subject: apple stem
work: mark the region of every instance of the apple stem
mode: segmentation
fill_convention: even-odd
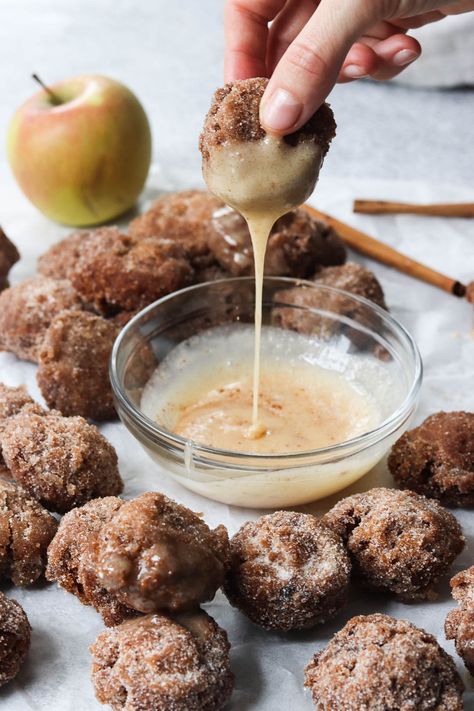
[[[60,98],[48,87],[36,73],[31,74],[32,79],[38,83],[46,92],[50,96],[51,100],[54,105],[60,105],[62,102]]]

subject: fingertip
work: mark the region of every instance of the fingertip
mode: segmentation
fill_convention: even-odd
[[[355,43],[348,53],[340,72],[338,82],[345,82],[368,77],[377,72],[380,64],[380,59],[374,51],[369,47],[361,43]]]
[[[285,135],[297,129],[303,112],[303,106],[297,97],[286,89],[279,87],[265,92],[260,105],[260,121],[266,132],[278,135]]]

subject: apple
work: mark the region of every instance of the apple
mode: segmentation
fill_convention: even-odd
[[[151,131],[145,111],[135,95],[123,84],[101,75],[84,75],[62,81],[36,93],[19,108],[11,122],[8,134],[8,159],[13,172],[23,192],[39,210],[52,220],[73,226],[90,226],[113,219],[132,207],[143,188],[149,169],[151,157]]]

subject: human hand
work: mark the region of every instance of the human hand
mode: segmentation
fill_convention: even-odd
[[[268,132],[284,135],[299,129],[324,101],[336,82],[346,82],[369,76],[377,80],[391,79],[422,54],[418,41],[405,33],[410,29],[442,19],[446,16],[474,10],[474,0],[453,1],[433,0],[227,0],[225,11],[225,33],[226,39],[225,74],[226,82],[257,76],[269,76],[270,80],[261,104],[261,123]]]

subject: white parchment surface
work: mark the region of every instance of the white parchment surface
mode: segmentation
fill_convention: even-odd
[[[388,597],[354,589],[348,606],[333,622],[304,633],[282,634],[263,632],[230,606],[221,593],[206,608],[228,632],[232,647],[232,662],[237,685],[229,709],[236,711],[306,711],[313,707],[308,693],[303,690],[303,668],[314,652],[321,649],[352,615],[379,611],[410,620],[435,635],[442,646],[453,654],[466,684],[465,709],[474,709],[474,688],[470,677],[454,651],[454,645],[444,639],[444,618],[453,605],[446,581],[436,602],[402,605]],[[0,690],[0,708],[10,711],[95,711],[103,707],[95,700],[90,677],[90,658],[88,647],[103,628],[100,617],[93,609],[82,606],[75,597],[48,583],[26,590],[5,587],[5,592],[23,604],[33,628],[31,652],[17,679]],[[390,311],[411,331],[419,345],[424,363],[425,375],[416,423],[436,410],[474,409],[474,361],[473,306],[375,263],[369,263],[384,287]],[[466,282],[474,278],[474,220],[428,218],[404,216],[356,216],[350,211],[354,197],[417,201],[472,201],[472,187],[374,181],[325,179],[323,174],[312,204],[364,230],[417,259]],[[117,449],[127,499],[154,488],[203,514],[210,525],[225,524],[232,535],[245,520],[258,517],[259,511],[232,508],[203,498],[180,487],[144,453],[121,423],[102,425],[101,430]],[[11,274],[13,284],[33,274],[37,256],[69,231],[45,220],[21,195],[9,179],[0,191],[0,222],[21,251],[22,258]],[[0,353],[0,380],[10,385],[25,383],[33,396],[41,400],[35,381],[35,365],[20,362],[12,354]],[[163,190],[177,190],[201,185],[196,174],[164,174],[156,170],[152,173],[144,204]],[[317,513],[327,510],[338,497],[377,485],[390,485],[390,478],[383,463],[357,484],[336,497],[302,508]],[[474,563],[474,514],[466,510],[454,511],[466,534],[467,548],[453,565],[453,573]]]

